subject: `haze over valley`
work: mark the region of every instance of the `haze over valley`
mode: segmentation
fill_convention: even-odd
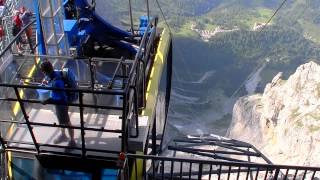
[[[283,72],[284,78],[288,78],[298,66],[313,59],[316,63],[320,56],[319,44],[320,36],[320,0],[306,0],[288,1],[273,19],[268,26],[264,27],[264,23],[268,21],[282,1],[276,0],[233,0],[229,1],[217,0],[179,0],[175,1],[165,0],[159,0],[160,4],[173,33],[173,56],[174,62],[172,92],[172,96],[170,104],[169,124],[176,128],[182,134],[214,133],[224,135],[231,122],[233,105],[238,97],[255,92],[263,92],[265,86],[279,71]],[[97,2],[96,10],[110,21],[116,23],[120,26],[128,26],[128,4],[115,0]],[[138,0],[132,1],[134,20],[137,25],[139,16],[145,14],[145,1]],[[165,26],[156,2],[151,0],[150,5],[151,15],[158,15],[160,25]],[[204,39],[205,34],[210,35]]]

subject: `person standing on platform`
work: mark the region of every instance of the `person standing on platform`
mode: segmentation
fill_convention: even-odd
[[[12,24],[13,22],[12,30],[12,34],[13,36],[17,36],[20,31],[21,31],[22,27],[22,22],[19,15],[20,15],[20,12],[16,10],[14,13],[13,19]],[[18,53],[22,53],[22,39],[21,34],[16,40],[16,45]]]
[[[70,126],[72,126],[68,113],[68,108],[67,104],[68,100],[67,93],[64,91],[51,90],[50,98],[43,101],[42,100],[42,104],[53,103],[58,103],[60,104],[55,104],[56,115],[59,122],[59,124]],[[54,70],[53,66],[52,66],[51,62],[47,61],[44,61],[41,65],[41,70],[45,75],[46,76],[45,80],[47,84],[51,87],[58,88],[65,88],[65,83],[63,79],[62,71],[58,70]],[[61,133],[54,141],[55,144],[62,143],[60,142],[68,141],[64,128],[61,128]],[[68,144],[70,146],[76,146],[76,143],[74,139],[74,129],[68,127],[68,131],[70,136],[70,140]]]
[[[31,12],[28,10],[23,6],[20,9],[20,18],[22,22],[22,27],[24,27],[28,25],[31,21],[32,16],[33,16],[32,12]],[[26,33],[27,39],[30,38],[32,38],[32,27],[28,27],[26,30]]]

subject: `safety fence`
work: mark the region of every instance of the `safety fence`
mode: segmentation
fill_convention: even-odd
[[[320,178],[320,167],[295,166],[281,165],[236,162],[207,160],[193,159],[169,157],[149,156],[129,154],[126,158],[123,171],[121,175],[123,179],[197,179],[219,179],[254,179],[275,180],[279,179],[283,180],[288,179],[308,179],[312,180]],[[140,167],[139,166],[143,167],[143,171]]]

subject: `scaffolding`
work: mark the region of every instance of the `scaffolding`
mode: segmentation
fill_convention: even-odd
[[[43,0],[39,1],[39,12],[41,21],[41,25],[44,38],[44,42],[46,49],[46,54],[49,55],[68,55],[69,51],[68,42],[64,32],[63,22],[64,18],[64,10],[63,6],[60,5],[64,4],[62,0]]]
[[[7,116],[3,116],[0,121],[2,129],[0,142],[3,151],[8,151],[34,154],[40,157],[48,155],[71,157],[79,157],[106,161],[117,160],[120,152],[132,152],[145,149],[147,136],[149,128],[149,121],[147,117],[139,115],[141,110],[145,105],[145,98],[146,82],[150,73],[150,68],[153,62],[151,54],[156,49],[157,20],[155,17],[149,24],[146,32],[141,39],[138,51],[133,59],[117,58],[80,57],[51,55],[37,55],[32,53],[20,54],[11,51],[11,48],[18,37],[22,35],[28,26],[23,29],[8,45],[0,55],[10,54],[15,65],[15,71],[10,80],[2,81],[0,85],[1,96],[0,100],[3,106],[11,107],[7,111]],[[79,98],[76,102],[65,104],[70,107],[69,115],[73,126],[61,125],[56,123],[55,115],[52,111],[52,106],[60,104],[54,103],[43,106],[38,98],[37,89],[52,91],[79,92]],[[74,70],[78,80],[79,89],[62,89],[40,86],[43,76],[40,72],[39,65],[44,60],[50,60],[56,69],[67,67]],[[59,128],[74,129],[77,140],[77,146],[71,147],[65,144],[54,144],[52,140]],[[30,43],[30,49],[35,49],[34,45]]]

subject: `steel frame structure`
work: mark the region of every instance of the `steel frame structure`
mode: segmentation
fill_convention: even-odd
[[[320,178],[320,167],[295,166],[266,164],[256,163],[227,161],[211,160],[204,160],[185,158],[181,158],[154,156],[127,154],[125,161],[123,163],[123,168],[121,174],[121,179],[175,179],[186,179],[190,180],[213,179],[254,179],[254,180],[261,179],[267,180],[288,179],[308,179],[312,180],[316,178]],[[143,163],[144,169],[142,176],[139,177],[137,166],[135,165],[131,169],[131,164],[136,164]]]
[[[48,153],[67,156],[75,156],[72,154],[67,152],[63,153],[54,151],[43,150],[41,147],[49,147],[81,150],[81,156],[86,159],[88,151],[97,152],[109,153],[118,155],[120,152],[106,150],[88,149],[85,145],[85,131],[91,131],[115,133],[121,134],[121,152],[128,152],[128,136],[133,138],[139,136],[138,123],[138,109],[144,107],[145,103],[145,98],[146,82],[148,78],[150,67],[153,63],[150,54],[155,49],[155,45],[157,30],[157,18],[153,18],[149,23],[146,31],[141,39],[141,42],[137,53],[134,60],[103,58],[98,58],[92,57],[88,58],[91,82],[87,87],[83,87],[79,89],[63,89],[48,87],[42,87],[30,84],[22,84],[0,83],[0,87],[12,89],[16,98],[4,97],[0,98],[0,101],[18,102],[24,119],[24,122],[10,120],[0,120],[1,123],[10,123],[23,124],[27,125],[30,134],[32,138],[33,143],[23,142],[15,142],[4,140],[1,136],[0,140],[1,146],[3,151],[24,152],[33,153],[39,155]],[[27,103],[33,103],[37,104],[42,103],[38,100],[34,99],[29,99],[21,97],[20,92],[29,89],[41,89],[71,92],[75,92],[79,93],[79,103],[69,103],[66,105],[80,108],[79,109],[80,115],[80,127],[52,124],[30,122],[25,105]],[[81,129],[81,148],[47,144],[41,144],[37,142],[32,129],[32,126],[40,126],[66,128],[77,129]],[[89,108],[119,110],[122,112],[121,116],[122,122],[121,130],[115,130],[96,128],[87,128],[84,126],[83,111],[85,107]],[[105,86],[95,83],[94,71],[95,63],[97,62],[112,62],[117,64],[110,81]],[[83,102],[83,93],[95,95],[96,94],[116,96],[121,96],[123,101],[122,106],[87,104]],[[70,60],[81,60],[83,59],[68,56],[46,55],[39,55],[27,54],[18,56],[22,57],[45,58],[52,58]],[[36,21],[32,21],[29,25],[22,29],[22,30],[6,47],[0,54],[0,56],[8,52],[11,53],[10,49],[20,35],[21,36],[29,26],[33,24]],[[135,135],[130,136],[129,133],[129,125],[128,121],[131,121],[130,117],[133,113],[134,117],[133,120],[135,121],[136,131]],[[30,144],[35,146],[35,149],[22,148],[9,146],[8,143],[13,143]],[[124,86],[119,89],[114,89],[114,82],[116,78],[121,78]],[[31,43],[30,45],[30,49],[34,49]],[[124,69],[129,69],[129,71],[124,71]]]
[[[174,155],[176,152],[180,152],[192,154],[208,158],[210,159],[221,160],[236,162],[253,162],[251,158],[254,157],[256,161],[264,162],[269,164],[273,163],[265,156],[253,145],[239,140],[231,139],[216,135],[210,135],[208,136],[190,136],[174,139],[172,144],[168,146],[168,149],[174,151]],[[206,146],[206,149],[200,147],[202,146]]]

